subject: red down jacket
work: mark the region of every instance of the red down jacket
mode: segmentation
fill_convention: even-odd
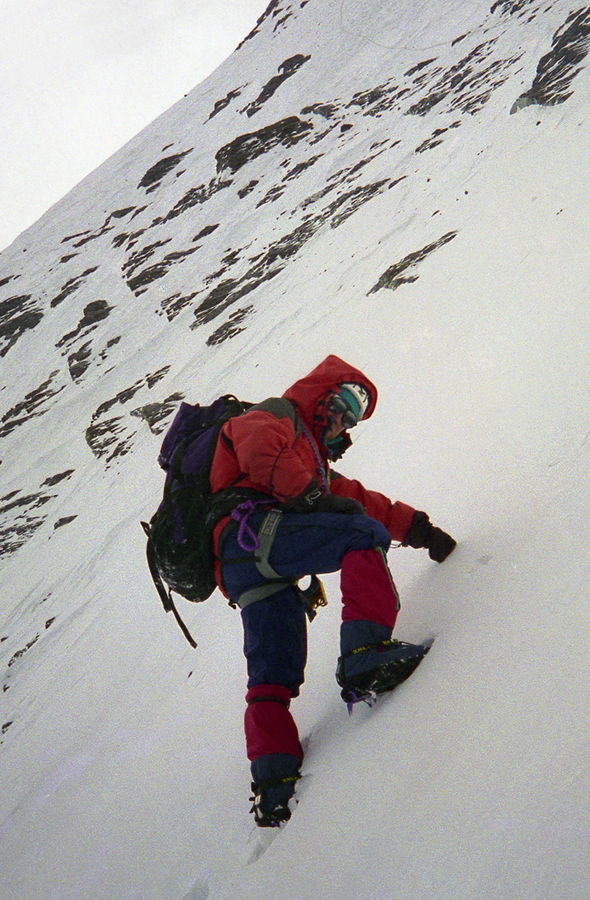
[[[277,399],[268,401],[229,421],[222,428],[211,466],[210,480],[212,493],[231,486],[253,489],[280,502],[285,502],[302,494],[314,478],[322,486],[323,479],[318,460],[327,474],[330,493],[359,500],[368,515],[384,523],[394,541],[403,541],[408,531],[415,509],[400,501],[391,502],[384,494],[368,490],[359,482],[337,474],[330,470],[327,450],[320,440],[327,423],[326,402],[342,382],[360,382],[367,390],[371,399],[364,419],[371,417],[377,401],[377,389],[363,373],[332,354],[307,375],[296,382],[283,394],[283,400],[290,401],[303,427],[293,422],[292,407]],[[226,516],[214,529],[214,545],[216,552],[220,533],[228,520]]]

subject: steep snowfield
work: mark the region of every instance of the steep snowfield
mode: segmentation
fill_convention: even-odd
[[[2,625],[0,898],[114,898],[346,898],[579,900],[590,894],[589,663],[589,317],[589,8],[567,2],[429,3],[273,0],[254,33],[217,72],[93,173],[0,256]],[[239,616],[220,597],[182,611],[200,646],[193,652],[161,608],[146,570],[140,521],[152,512],[162,487],[155,461],[164,428],[181,396],[202,403],[227,390],[254,401],[283,390],[331,351],[362,367],[380,387],[380,405],[339,468],[423,510],[460,540],[455,554],[439,567],[420,551],[392,548],[389,559],[403,600],[397,636],[411,640],[434,635],[434,646],[416,674],[393,694],[348,718],[333,676],[338,650],[338,579],[325,577],[330,603],[311,626],[307,683],[293,707],[307,751],[297,810],[285,830],[261,834],[248,815],[249,773],[241,736],[245,677]]]

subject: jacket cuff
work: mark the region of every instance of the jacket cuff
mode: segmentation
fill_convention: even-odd
[[[391,507],[389,516],[388,529],[393,541],[404,542],[411,525],[416,510],[412,507],[400,501],[395,501]]]

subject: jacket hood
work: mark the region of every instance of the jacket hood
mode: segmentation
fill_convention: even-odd
[[[287,399],[296,405],[306,421],[314,427],[318,421],[318,415],[323,420],[323,415],[320,411],[325,400],[330,394],[336,392],[340,383],[347,382],[354,382],[363,385],[368,392],[370,400],[367,410],[363,418],[368,419],[372,414],[376,406],[378,395],[375,385],[358,369],[334,355],[329,355],[307,375],[295,382],[283,395]]]

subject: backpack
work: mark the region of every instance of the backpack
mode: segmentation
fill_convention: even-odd
[[[208,406],[192,405],[183,401],[164,438],[157,461],[166,474],[162,501],[149,523],[140,522],[147,536],[146,556],[150,572],[166,612],[172,611],[187,640],[193,647],[197,646],[176,609],[171,590],[191,602],[201,602],[209,598],[216,586],[212,542],[212,530],[217,521],[239,502],[235,491],[230,488],[212,496],[210,490],[209,473],[220,430],[228,419],[241,414],[252,405],[243,403],[232,395],[224,395]]]

